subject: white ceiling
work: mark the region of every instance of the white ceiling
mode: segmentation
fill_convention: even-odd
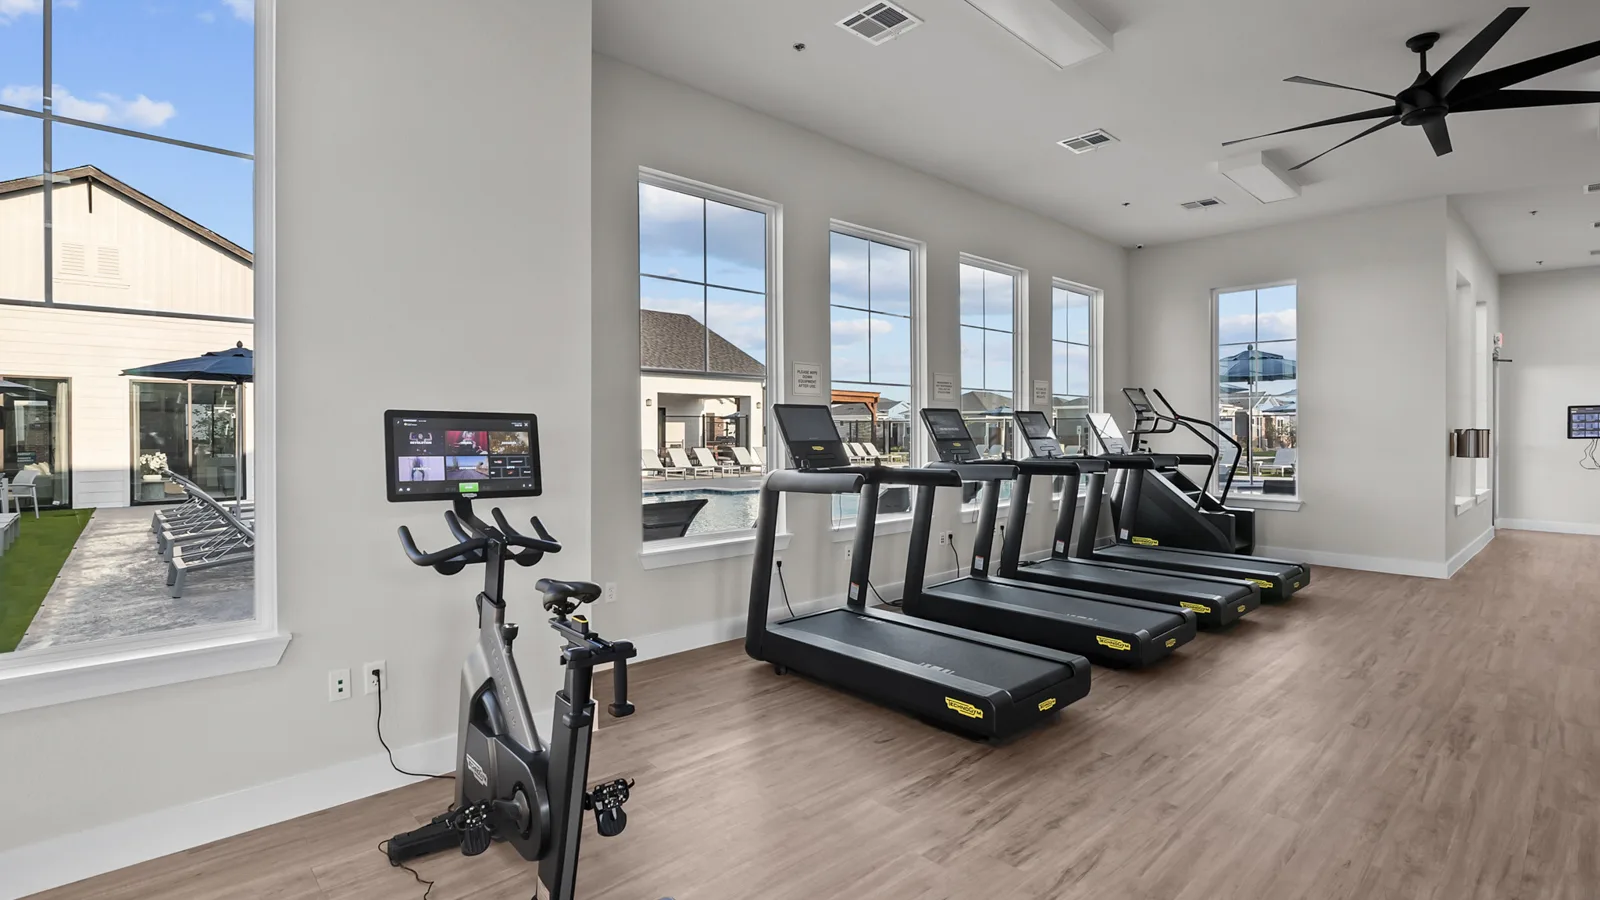
[[[867,4],[862,0],[595,0],[595,47],[608,55],[1126,245],[1153,245],[1426,196],[1488,194],[1462,203],[1498,265],[1517,270],[1530,250],[1554,259],[1571,244],[1600,238],[1600,197],[1578,194],[1583,183],[1600,181],[1600,106],[1451,115],[1455,154],[1435,159],[1420,129],[1396,126],[1351,145],[1296,173],[1306,186],[1300,198],[1263,206],[1216,173],[1215,162],[1232,152],[1261,148],[1286,165],[1296,164],[1361,131],[1366,122],[1274,138],[1223,150],[1221,142],[1374,107],[1383,101],[1352,92],[1281,83],[1289,75],[1303,75],[1392,93],[1408,86],[1418,70],[1405,38],[1431,29],[1445,35],[1429,60],[1435,69],[1508,4],[1499,0],[1080,0],[1081,5],[1115,32],[1115,51],[1066,70],[1054,69],[962,0],[902,0],[925,24],[877,48],[832,24]],[[1600,4],[1592,0],[1549,0],[1530,11],[1475,71],[1483,71],[1600,38]],[[1577,238],[1567,232],[1561,216],[1505,216],[1520,190],[1535,198],[1540,187],[1594,212]],[[1600,90],[1600,60],[1524,84],[1528,87]],[[1054,141],[1103,127],[1123,142],[1080,157],[1054,145]],[[1226,206],[1189,212],[1178,204],[1212,195]]]
[[[1556,186],[1485,193],[1457,198],[1458,208],[1482,242],[1496,269],[1502,274],[1600,265],[1600,256],[1590,254],[1600,249],[1600,195],[1584,195],[1580,185],[1563,183]]]

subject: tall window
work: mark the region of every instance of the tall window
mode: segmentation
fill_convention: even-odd
[[[1233,465],[1233,491],[1243,494],[1296,495],[1299,472],[1297,455],[1298,369],[1296,315],[1297,293],[1295,284],[1216,291],[1218,421],[1245,449]]]
[[[25,510],[15,552],[0,557],[0,651],[22,651],[208,626],[230,626],[255,620],[253,511],[255,70],[255,3],[236,0],[180,0],[158,3],[0,2],[0,379],[0,472]],[[156,553],[153,512],[199,495],[232,504],[233,521],[211,514],[207,537],[177,540],[172,563]]]
[[[1098,387],[1095,381],[1094,294],[1088,289],[1057,281],[1052,287],[1052,366],[1051,411],[1054,430],[1065,452],[1073,455],[1083,453],[1088,445],[1087,414],[1099,408]]]
[[[960,266],[961,411],[978,449],[987,458],[998,458],[1012,449],[1012,433],[1017,381],[1017,311],[1020,293],[1020,272],[965,259]]]
[[[914,328],[917,298],[915,243],[860,229],[837,226],[830,234],[830,289],[831,403],[834,419],[851,453],[864,462],[901,466],[910,465],[916,428]],[[910,491],[902,487],[890,489],[880,501],[880,513],[910,512]],[[844,517],[854,514],[854,496],[835,497],[835,516]]]
[[[753,528],[758,510],[759,471],[768,463],[764,423],[766,415],[770,276],[767,256],[773,224],[772,207],[761,201],[687,181],[652,175],[642,177],[639,187],[639,269],[640,277],[641,451],[644,540],[655,541]]]

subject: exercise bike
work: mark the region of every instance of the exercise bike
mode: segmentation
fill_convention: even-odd
[[[406,526],[398,528],[402,548],[413,563],[452,576],[470,565],[484,565],[484,590],[476,597],[479,637],[462,668],[455,800],[450,809],[422,827],[393,837],[386,848],[392,865],[426,854],[457,847],[465,856],[483,853],[495,840],[510,843],[524,859],[539,862],[539,876],[552,900],[570,900],[574,895],[583,812],[593,810],[599,835],[618,836],[628,823],[624,808],[634,782],[621,778],[585,790],[595,705],[590,692],[594,667],[613,663],[614,697],[608,708],[613,717],[629,716],[635,708],[627,699],[627,660],[637,655],[631,642],[603,640],[575,610],[599,597],[602,589],[594,583],[543,578],[536,583],[545,609],[553,614],[549,624],[565,641],[561,654],[566,684],[555,696],[552,742],[542,741],[533,722],[511,648],[519,629],[505,621],[504,576],[507,561],[527,568],[562,548],[535,516],[530,520],[536,537],[517,533],[498,508],[492,510],[493,526],[474,516],[471,499],[457,496],[444,517],[458,544],[430,554],[419,549]]]

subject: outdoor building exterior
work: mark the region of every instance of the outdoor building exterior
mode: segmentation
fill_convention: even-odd
[[[163,452],[171,470],[190,477],[220,498],[237,496],[241,466],[248,484],[252,392],[233,384],[125,378],[123,370],[253,343],[252,253],[93,165],[56,172],[52,197],[51,302],[45,302],[43,185],[38,175],[0,182],[0,376],[37,389],[39,393],[4,397],[0,417],[1,467],[10,478],[29,467],[39,472],[40,500],[44,507],[117,507],[172,499],[174,487],[149,476],[139,457]]]
[[[670,449],[761,447],[766,369],[758,360],[688,314],[642,309],[640,313],[641,341],[641,448],[658,453]]]

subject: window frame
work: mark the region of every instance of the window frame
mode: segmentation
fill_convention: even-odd
[[[783,339],[782,267],[783,207],[781,203],[642,165],[637,172],[635,197],[638,185],[647,185],[765,214],[766,218],[766,358],[765,397],[761,411],[766,472],[781,464],[783,457],[769,438],[778,434],[772,408],[788,396]],[[639,559],[647,570],[750,555],[754,554],[755,527],[648,542],[640,540]],[[638,271],[639,224],[636,201],[634,225],[634,282],[636,292],[644,273]],[[786,510],[780,505],[776,550],[786,549],[788,542]],[[643,401],[642,379],[636,392],[636,409]],[[663,371],[637,366],[640,375]],[[636,294],[635,307],[643,309]]]
[[[960,323],[959,292],[959,266],[969,266],[1013,277],[1012,320],[1012,407],[1014,411],[1031,409],[1031,393],[1029,379],[1028,337],[1030,330],[1028,319],[1029,278],[1028,269],[962,251],[958,259],[957,336],[958,363],[957,406],[959,410],[960,396],[966,389],[960,374],[960,343],[963,333],[961,329],[976,326],[967,326]],[[962,503],[961,508],[964,521],[975,522],[979,508],[978,499],[975,495],[974,500]],[[1019,454],[1021,445],[1017,429],[1013,427],[1010,431],[1009,453],[1013,458]],[[1003,496],[999,502],[999,509],[1009,508],[1010,498]],[[931,436],[923,443],[931,448]],[[997,331],[983,327],[987,331]]]
[[[1298,393],[1301,336],[1299,329],[1298,310],[1301,298],[1298,279],[1291,278],[1249,285],[1212,288],[1210,304],[1210,374],[1211,416],[1215,421],[1220,404],[1220,380],[1217,369],[1220,347],[1220,297],[1224,294],[1259,291],[1283,287],[1294,287],[1296,294],[1296,322],[1294,342],[1296,346],[1296,442],[1295,493],[1290,495],[1242,494],[1229,492],[1228,503],[1242,507],[1286,511],[1298,511],[1303,505],[1301,489],[1303,469],[1299,460],[1299,428]],[[1220,489],[1221,471],[1220,466],[1212,487]],[[1248,441],[1243,452],[1249,453]]]
[[[1051,408],[1046,410],[1047,416],[1053,412],[1053,398],[1056,394],[1053,367],[1054,343],[1076,344],[1070,341],[1059,341],[1055,338],[1053,326],[1054,292],[1059,289],[1086,295],[1089,299],[1089,413],[1099,413],[1104,411],[1102,355],[1103,337],[1103,313],[1104,291],[1084,284],[1055,276],[1051,282],[1052,302],[1050,401]],[[1052,485],[1052,503],[1059,504],[1065,491],[1056,491]],[[1081,498],[1087,495],[1087,482],[1081,479],[1077,497]],[[1054,428],[1054,418],[1052,414],[1051,424]]]
[[[829,219],[829,235],[835,233],[908,251],[911,255],[910,314],[911,347],[910,352],[910,410],[908,427],[913,433],[919,429],[920,412],[932,400],[925,369],[927,332],[926,325],[926,294],[927,242],[838,219]],[[875,533],[880,535],[908,532],[913,512],[880,516]],[[931,460],[926,442],[913,440],[908,435],[909,467],[923,467]],[[850,539],[855,529],[854,517],[832,523],[833,542],[840,542]],[[830,330],[829,351],[829,382],[830,398],[834,380],[831,368],[832,343]],[[829,317],[833,308],[830,277]]]
[[[0,654],[0,715],[79,700],[275,666],[280,661],[293,635],[280,629],[277,582],[277,509],[271,499],[277,497],[276,317],[276,0],[256,0],[254,96],[254,226],[253,305],[255,356],[253,446],[257,504],[254,588],[255,616],[249,620]],[[41,13],[46,16],[45,38],[50,40],[52,4],[46,3]]]

